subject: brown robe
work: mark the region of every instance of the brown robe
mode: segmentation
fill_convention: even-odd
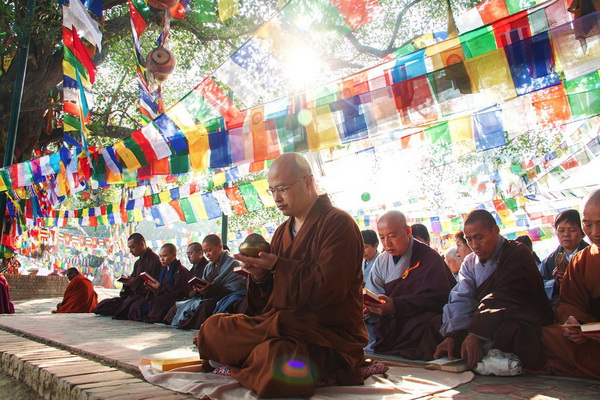
[[[436,316],[441,317],[443,307],[447,302],[449,293],[456,281],[446,264],[437,252],[419,241],[413,239],[413,249],[409,265],[413,266],[420,262],[419,266],[409,272],[405,279],[400,278],[385,284],[385,294],[393,300],[395,309],[395,315],[382,317],[376,322],[375,331],[377,339],[372,347],[376,353],[393,355],[411,359],[431,360],[437,346],[443,339],[438,330],[430,328],[432,321]]]
[[[560,286],[560,292],[556,314],[559,324],[564,323],[569,316],[573,316],[582,323],[595,322],[600,321],[600,251],[597,245],[591,245],[575,255],[570,262]],[[589,340],[582,344],[577,344],[564,337],[562,330],[558,324],[544,327],[542,335],[542,343],[547,361],[543,372],[564,375],[600,379],[600,343]]]
[[[258,285],[250,279],[248,286],[248,300],[252,312],[259,312],[257,316],[217,314],[207,319],[200,329],[198,341],[201,357],[231,366],[231,375],[243,386],[252,390],[260,397],[310,396],[314,393],[316,381],[335,376],[339,383],[344,385],[364,383],[357,369],[363,362],[363,348],[367,343],[367,332],[363,321],[361,292],[363,243],[360,232],[350,215],[332,206],[328,197],[322,194],[314,204],[296,237],[291,236],[292,217],[277,229],[271,243],[273,253],[278,256],[278,260],[266,284]]]
[[[74,277],[68,284],[64,294],[63,300],[60,304],[55,312],[58,313],[92,313],[97,305],[97,294],[94,290],[92,282],[83,275],[79,274]]]
[[[131,277],[137,277],[132,286],[124,286],[119,297],[112,298],[101,301],[96,308],[94,312],[101,315],[113,315],[117,319],[127,319],[131,304],[146,297],[148,291],[144,286],[144,280],[138,276],[141,272],[145,272],[151,276],[157,277],[162,267],[158,255],[148,247],[145,252],[136,260]]]
[[[149,291],[146,297],[133,303],[130,308],[128,316],[129,320],[151,323],[162,322],[169,310],[174,306],[176,301],[183,300],[190,290],[189,283],[190,275],[188,270],[182,265],[178,259],[175,259],[168,268],[164,266],[158,276],[154,277],[160,282],[159,288],[154,292]]]
[[[516,354],[520,359],[524,367],[533,368],[543,365],[543,360],[540,339],[542,327],[553,322],[553,314],[551,306],[543,286],[543,282],[531,252],[527,247],[511,240],[505,240],[502,246],[502,251],[496,270],[477,288],[476,293],[479,304],[473,315],[468,332],[459,332],[456,340],[457,348],[454,354],[460,354],[460,345],[468,333],[492,340],[496,349]]]

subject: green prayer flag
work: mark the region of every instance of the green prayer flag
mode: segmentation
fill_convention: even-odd
[[[246,209],[250,212],[260,210],[264,208],[258,194],[256,190],[252,184],[246,183],[248,184],[243,184],[238,186],[238,187],[246,205]]]
[[[459,36],[462,48],[466,58],[469,59],[489,52],[497,49],[495,36],[491,26],[488,25],[463,34]]]
[[[197,222],[196,216],[195,216],[192,205],[191,204],[187,198],[181,198],[183,199],[179,199],[179,203],[183,212],[186,224],[187,223],[193,223]]]

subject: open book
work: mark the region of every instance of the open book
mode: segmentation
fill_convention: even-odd
[[[160,371],[168,371],[176,368],[193,365],[200,365],[203,361],[197,356],[193,356],[191,357],[187,357],[170,359],[158,360],[151,360],[150,365],[151,367]]]
[[[147,282],[158,283],[158,281],[150,275],[145,272],[141,272],[139,276],[145,281]]]
[[[439,370],[451,372],[461,372],[469,370],[468,363],[467,359],[456,359],[452,360],[444,357],[436,360],[428,361],[426,369]]]
[[[211,283],[209,281],[196,277],[192,277],[188,282],[190,285],[195,286],[199,286],[203,288],[206,286],[207,286]]]
[[[250,272],[244,267],[240,265],[233,267],[233,272],[234,272],[241,275],[245,277],[248,277],[250,274]]]
[[[591,332],[599,332],[600,330],[600,322],[589,322],[591,323],[577,324],[564,324],[561,326],[570,328],[581,329],[581,331],[586,333]]]
[[[382,303],[379,299],[377,294],[366,288],[363,288],[362,291],[363,295],[363,299],[365,303]]]

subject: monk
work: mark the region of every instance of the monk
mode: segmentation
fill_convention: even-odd
[[[92,313],[97,305],[97,293],[94,291],[93,284],[88,278],[80,274],[76,268],[70,268],[66,270],[66,275],[69,280],[69,283],[65,291],[62,302],[57,305],[57,309],[52,311],[52,313]]]
[[[583,230],[592,243],[574,256],[569,263],[561,283],[558,304],[555,312],[558,323],[576,324],[600,321],[600,189],[588,195],[584,202],[582,217]],[[543,372],[561,375],[600,379],[600,332],[583,333],[580,329],[563,327],[558,325],[544,327],[542,335],[542,343],[547,361]]]
[[[438,346],[434,357],[438,358],[446,355],[451,359],[457,356],[467,359],[470,368],[475,367],[489,349],[494,348],[504,352],[513,353],[519,357],[524,367],[534,367],[543,364],[539,337],[543,326],[551,323],[553,319],[551,306],[544,290],[543,283],[531,251],[525,246],[517,242],[508,240],[501,236],[494,217],[487,210],[479,209],[469,213],[464,223],[464,237],[473,252],[466,257],[460,269],[458,282],[450,293],[448,304],[444,306],[443,321],[440,332],[446,339]]]
[[[10,298],[10,290],[9,285],[6,279],[2,273],[0,273],[0,314],[14,314],[15,312],[14,306]]]
[[[456,282],[440,255],[426,244],[412,237],[411,228],[407,223],[405,215],[398,211],[391,211],[384,214],[376,224],[381,242],[385,250],[376,260],[365,287],[378,295],[380,303],[366,301],[364,311],[368,321],[376,320],[375,331],[375,343],[371,346],[376,353],[388,354],[410,359],[431,360],[438,344],[442,341],[443,337],[430,328],[433,318],[441,315],[443,307],[447,300],[449,292]]]
[[[194,284],[189,295],[190,299],[176,304],[177,310],[171,324],[182,329],[198,329],[205,320],[214,313],[219,300],[227,295],[243,289],[245,282],[244,278],[232,270],[241,263],[234,259],[228,252],[224,251],[221,239],[213,233],[203,238],[202,247],[209,262],[200,278],[209,283],[205,285]]]
[[[259,252],[258,257],[247,257],[240,254],[235,255],[251,273],[248,283],[248,300],[250,311],[256,316],[217,314],[207,319],[201,327],[197,339],[199,349],[206,371],[218,363],[230,366],[231,375],[244,387],[254,391],[258,397],[309,397],[315,392],[315,383],[330,378],[337,378],[338,384],[355,385],[364,383],[358,369],[363,363],[363,348],[368,342],[362,315],[361,287],[362,283],[361,261],[363,254],[362,238],[359,229],[349,214],[333,207],[328,197],[317,193],[316,183],[308,163],[300,154],[286,153],[275,159],[268,173],[269,190],[279,210],[289,218],[275,232],[271,242],[272,253]]]
[[[152,276],[156,281],[146,281],[144,285],[148,291],[146,298],[139,300],[132,304],[129,312],[128,319],[135,321],[142,321],[148,323],[162,322],[170,309],[174,306],[176,302],[184,299],[190,289],[188,282],[190,278],[189,272],[181,263],[177,258],[177,248],[172,243],[167,243],[161,247],[159,254],[160,261],[163,266],[158,276]]]
[[[111,315],[116,319],[127,319],[131,304],[145,298],[148,291],[145,287],[143,279],[139,276],[143,271],[154,277],[157,277],[161,268],[161,264],[158,255],[148,247],[146,245],[145,238],[140,233],[133,233],[128,239],[127,245],[132,255],[139,258],[134,264],[133,271],[129,277],[123,277],[118,281],[123,282],[123,288],[120,293],[119,297],[112,298],[101,301],[94,312],[101,315]]]
[[[114,288],[113,287],[113,279],[111,275],[109,274],[108,269],[107,267],[103,267],[102,270],[101,276],[101,280],[99,284],[99,286],[110,289]]]

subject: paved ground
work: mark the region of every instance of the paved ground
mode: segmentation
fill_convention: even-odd
[[[105,364],[138,376],[137,364],[141,358],[167,358],[187,356],[197,354],[192,342],[196,331],[183,331],[160,324],[147,324],[128,321],[119,321],[90,314],[50,314],[50,312],[61,299],[46,299],[15,302],[17,314],[0,316],[0,329],[12,332],[19,332],[34,340],[77,353],[95,360],[100,360]],[[438,394],[433,398],[476,399],[567,399],[571,400],[590,399],[600,399],[600,382],[552,377],[524,376],[509,378],[504,378],[477,376],[473,382],[461,386],[453,390]],[[115,296],[118,291],[98,290],[100,299]]]

